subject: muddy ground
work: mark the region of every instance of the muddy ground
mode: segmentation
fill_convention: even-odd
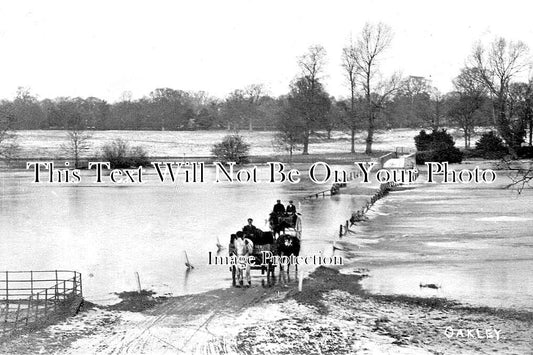
[[[20,335],[1,345],[0,353],[89,354],[170,354],[181,353],[216,354],[221,353],[236,354],[343,354],[347,353],[368,354],[495,354],[527,354],[533,351],[533,315],[527,312],[467,307],[441,299],[370,295],[362,291],[358,282],[362,276],[357,274],[348,275],[321,266],[303,282],[303,290],[299,293],[296,280],[281,280],[272,286],[255,284],[250,288],[234,288],[172,298],[155,298],[147,292],[137,296],[131,293],[123,294],[124,300],[121,304],[106,308],[90,306],[76,316],[59,323],[34,332]]]

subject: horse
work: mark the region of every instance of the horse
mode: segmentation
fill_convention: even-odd
[[[283,234],[278,237],[276,243],[276,247],[277,255],[281,257],[285,256],[289,257],[292,255],[299,256],[300,248],[300,240],[295,236],[288,234]],[[287,273],[289,272],[289,268],[290,264],[287,264]],[[280,273],[281,271],[281,264],[280,266]],[[296,269],[297,271],[297,264]]]
[[[276,249],[276,245],[274,241],[274,234],[270,231],[263,231],[259,229],[256,229],[253,234],[245,235],[241,230],[230,236],[230,244],[228,249],[229,255],[236,254],[234,243],[236,238],[243,237],[250,240],[253,245],[253,252],[249,255],[255,257],[255,263],[251,265],[252,269],[260,268],[263,275],[266,270],[268,277],[270,273],[274,274],[274,268],[271,261],[266,265],[262,265],[261,262],[263,259],[263,252],[268,251],[277,256]],[[235,284],[236,268],[234,264],[230,269],[232,272],[232,278]]]
[[[284,232],[286,228],[293,227],[294,223],[293,216],[289,215],[279,215],[272,212],[269,217],[269,225],[271,230],[274,235],[275,236],[279,236],[283,232]]]

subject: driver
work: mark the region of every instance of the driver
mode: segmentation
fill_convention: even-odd
[[[257,230],[257,229],[253,224],[253,220],[252,218],[248,218],[248,224],[245,226],[244,226],[242,230],[244,234],[245,238],[250,236],[252,237],[256,234]]]
[[[285,208],[284,206],[281,202],[281,200],[277,200],[277,202],[274,206],[273,209],[273,213],[274,213],[279,216],[284,214],[285,212]]]

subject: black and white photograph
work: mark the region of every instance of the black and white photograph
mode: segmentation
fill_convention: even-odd
[[[0,1],[0,354],[404,354],[533,354],[533,5],[527,0],[494,1],[216,0],[96,0]]]

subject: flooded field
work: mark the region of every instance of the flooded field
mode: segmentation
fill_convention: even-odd
[[[84,274],[84,292],[89,301],[107,304],[116,300],[115,292],[137,289],[135,272],[139,272],[142,286],[162,294],[182,295],[231,286],[231,275],[227,266],[208,265],[209,251],[216,255],[217,238],[226,247],[230,234],[242,228],[249,216],[257,227],[266,230],[266,218],[277,198],[287,201],[293,198],[303,214],[304,233],[302,255],[331,255],[333,240],[346,249],[338,254],[353,257],[354,267],[370,269],[370,277],[364,280],[364,287],[375,293],[444,297],[472,304],[533,310],[533,197],[532,190],[524,190],[521,195],[502,188],[508,181],[502,174],[494,184],[426,184],[419,182],[408,189],[392,192],[377,203],[369,213],[371,220],[354,226],[355,233],[338,240],[338,228],[368,197],[368,192],[324,198],[303,200],[304,196],[328,188],[306,181],[296,184],[160,184],[153,169],[149,170],[144,184],[123,186],[110,184],[99,185],[89,182],[87,170],[79,185],[49,184],[33,184],[31,171],[0,171],[0,234],[3,238],[0,253],[0,270],[73,269]],[[186,272],[184,251],[196,268]],[[257,270],[252,282],[261,283],[264,279]],[[419,287],[433,283],[438,289]],[[344,166],[349,172],[354,166]]]
[[[226,248],[221,254],[226,255],[230,235],[243,227],[250,216],[257,227],[267,231],[266,219],[278,197],[286,204],[291,197],[303,213],[304,241],[302,255],[313,255],[328,250],[338,232],[338,225],[348,218],[354,205],[361,202],[361,197],[344,195],[321,199],[302,200],[307,194],[329,188],[306,182],[294,185],[261,183],[253,184],[161,184],[152,168],[146,177],[146,184],[130,186],[90,183],[90,172],[84,171],[81,184],[75,186],[62,184],[33,184],[31,171],[0,171],[0,231],[2,247],[0,251],[0,270],[21,270],[58,269],[77,270],[83,274],[84,294],[90,301],[104,303],[115,300],[113,293],[137,288],[134,273],[139,272],[142,287],[155,290],[160,294],[170,293],[177,295],[231,286],[231,274],[227,266],[208,265],[209,251],[216,255],[217,237]],[[185,267],[185,250],[195,268],[188,273]],[[256,281],[261,282],[260,271],[255,271]]]
[[[533,310],[533,190],[524,190],[520,196],[515,191],[503,189],[504,185],[509,182],[504,176],[499,176],[498,180],[491,185],[459,184],[419,184],[413,189],[393,192],[377,205],[372,221],[358,227],[358,237],[353,241],[358,266],[370,268],[370,277],[364,281],[364,287],[373,292],[387,294],[400,294],[444,297],[472,304]],[[420,286],[434,284],[438,289]]]
[[[224,131],[102,131],[90,131],[91,138],[88,142],[90,149],[83,155],[91,157],[97,156],[100,152],[103,145],[112,141],[117,138],[121,138],[135,145],[141,146],[147,151],[148,155],[158,157],[165,156],[178,157],[211,156],[211,144],[221,141],[223,137],[232,132]],[[21,147],[20,156],[24,158],[28,157],[37,158],[55,158],[64,157],[65,153],[61,146],[67,142],[67,133],[63,131],[18,131],[18,143]],[[406,129],[396,129],[392,131],[377,131],[374,137],[373,149],[379,151],[393,150],[397,147],[415,148],[413,138],[420,130]],[[276,148],[273,143],[275,132],[256,132],[242,131],[238,133],[251,145],[250,155],[264,156],[283,153]],[[310,153],[333,153],[350,151],[350,137],[348,133],[333,131],[331,140],[313,138],[308,149]],[[364,151],[366,134],[360,131],[356,136],[356,151]],[[459,132],[455,132],[456,137],[461,137]],[[473,141],[477,138],[473,137]],[[458,145],[462,144],[458,141]]]

